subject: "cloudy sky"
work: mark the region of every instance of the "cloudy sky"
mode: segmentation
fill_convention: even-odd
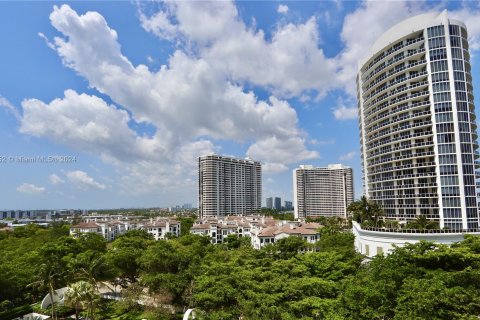
[[[342,2],[338,1],[264,2],[243,1],[201,2],[51,2],[0,2],[0,178],[0,209],[149,207],[191,203],[197,205],[197,156],[212,152],[262,161],[264,197],[280,196],[285,200],[292,200],[292,169],[301,164],[324,165],[341,162],[354,168],[356,198],[362,193],[355,87],[355,77],[359,62],[370,54],[368,49],[383,31],[409,16],[425,12],[449,9],[452,16],[465,22],[470,32],[475,96],[480,97],[479,55],[480,41],[480,2]],[[62,156],[69,162],[24,162],[22,158]]]

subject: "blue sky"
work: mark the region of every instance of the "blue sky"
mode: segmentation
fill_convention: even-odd
[[[346,2],[336,1],[278,2],[274,1],[204,2],[51,2],[0,2],[0,138],[2,148],[0,154],[0,209],[71,208],[108,208],[166,206],[185,203],[197,204],[196,180],[197,156],[209,152],[256,159],[263,162],[264,197],[281,196],[283,200],[292,200],[292,169],[301,164],[326,165],[339,162],[354,168],[356,198],[362,194],[355,87],[355,76],[359,62],[370,54],[368,49],[385,30],[407,17],[424,12],[449,9],[451,16],[466,22],[470,35],[475,96],[479,96],[480,7],[478,2]],[[74,162],[22,163],[17,157],[52,156],[74,157]]]

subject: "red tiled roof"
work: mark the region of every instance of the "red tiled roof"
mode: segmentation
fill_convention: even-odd
[[[210,229],[210,224],[206,223],[204,224],[196,224],[191,227],[191,229]]]
[[[145,222],[144,227],[166,227],[166,223],[163,221],[155,221],[151,223],[149,222],[150,223],[146,223]]]
[[[317,233],[315,230],[307,228],[301,227],[290,227],[290,225],[284,225],[282,226],[268,227],[262,230],[261,231],[258,235],[260,237],[273,237],[279,234],[284,233],[292,235],[292,234],[299,235],[316,235]]]
[[[74,228],[93,228],[97,229],[96,228],[100,227],[100,225],[94,222],[81,222],[78,224],[71,227]]]

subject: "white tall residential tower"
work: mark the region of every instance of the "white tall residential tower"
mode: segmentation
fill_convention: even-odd
[[[361,143],[364,190],[367,196],[381,204],[388,218],[400,220],[412,220],[421,215],[439,222],[440,227],[458,230],[479,228],[479,219],[475,185],[478,149],[474,108],[471,70],[466,27],[462,22],[450,18],[445,10],[442,14],[432,13],[415,16],[398,24],[383,34],[372,47],[370,58],[362,65],[357,77],[359,108],[359,126],[361,130]]]
[[[295,219],[310,217],[314,218],[322,216],[327,217],[339,216],[340,217],[347,218],[347,207],[352,202],[354,197],[353,190],[353,176],[352,169],[339,164],[334,164],[327,167],[314,167],[310,165],[302,165],[298,168],[293,170],[294,213]]]
[[[216,155],[207,155],[199,157],[199,214],[201,218],[212,216],[216,216],[252,214],[261,208],[261,192],[262,188],[261,175],[261,163],[248,159],[239,159]]]

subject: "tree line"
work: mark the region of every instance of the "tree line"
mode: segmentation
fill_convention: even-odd
[[[91,234],[76,239],[68,236],[68,226],[58,225],[47,228],[31,225],[0,233],[0,311],[6,312],[14,308],[37,302],[52,290],[69,285],[67,304],[76,314],[86,316],[90,319],[179,319],[186,308],[195,308],[198,319],[478,319],[480,312],[480,238],[467,235],[466,240],[451,247],[424,242],[397,249],[389,256],[378,256],[367,262],[353,248],[353,235],[330,221],[330,226],[323,230],[315,252],[301,253],[307,245],[301,238],[290,237],[256,251],[250,246],[249,239],[230,236],[224,244],[212,245],[209,238],[187,233],[178,238],[156,241],[143,231],[130,231],[108,244],[102,237]],[[107,283],[113,291],[122,291],[123,301],[101,299],[95,289]],[[54,318],[61,318],[61,307],[48,310]]]

